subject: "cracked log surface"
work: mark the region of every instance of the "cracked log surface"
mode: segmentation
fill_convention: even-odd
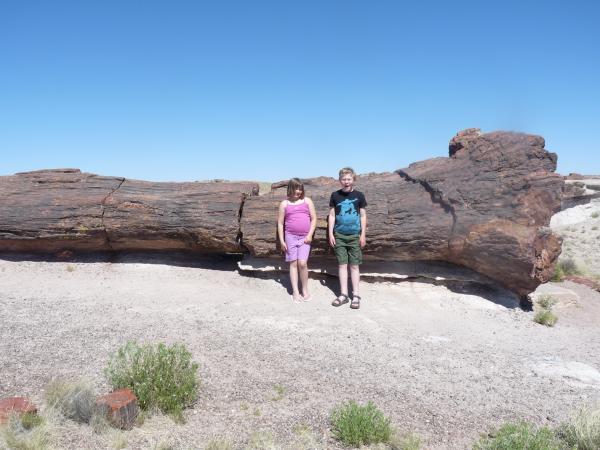
[[[550,277],[561,248],[561,239],[547,228],[552,214],[560,210],[563,178],[556,173],[556,154],[545,151],[543,137],[505,132],[482,133],[476,128],[457,133],[450,143],[450,156],[423,161],[392,173],[370,174],[359,177],[355,186],[366,193],[368,204],[368,228],[365,260],[446,261],[464,266],[494,279],[523,297]],[[41,252],[115,250],[186,250],[199,253],[247,252],[256,257],[278,256],[276,229],[277,205],[285,196],[285,182],[274,184],[270,194],[259,196],[257,183],[202,182],[186,183],[157,183],[82,173],[76,169],[58,169],[0,177],[0,251],[37,251]],[[305,180],[307,193],[314,201],[318,216],[318,222],[312,255],[334,258],[326,239],[329,194],[340,187],[336,179],[325,177]]]
[[[258,185],[254,183],[204,182],[176,183],[149,182],[82,173],[77,169],[59,169],[24,173],[0,178],[0,251],[55,252],[64,250],[85,251],[130,250],[187,250],[202,253],[242,252],[239,242],[239,218],[244,196],[258,193]]]
[[[393,173],[371,174],[358,177],[356,187],[365,193],[368,203],[368,228],[365,260],[443,260],[467,267],[494,279],[523,297],[551,277],[555,262],[561,250],[561,239],[547,228],[552,215],[560,210],[563,179],[556,173],[556,155],[545,150],[543,137],[505,132],[482,133],[477,128],[458,133],[450,142],[450,157],[425,160]],[[285,197],[284,183],[275,183],[270,195],[247,198],[241,222],[244,246],[254,255],[266,257],[278,254],[275,223],[278,203]],[[326,219],[330,192],[340,187],[334,178],[304,179],[307,193],[314,201],[319,218],[313,248],[314,255],[332,254],[326,243]]]

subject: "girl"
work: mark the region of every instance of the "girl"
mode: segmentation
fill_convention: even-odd
[[[298,178],[293,178],[288,181],[287,194],[287,200],[283,200],[279,205],[278,224],[278,232],[281,248],[285,251],[286,259],[289,264],[290,277],[293,293],[292,297],[294,301],[307,301],[311,299],[308,289],[308,273],[307,262],[310,251],[310,245],[316,226],[316,214],[314,205],[310,198],[305,197],[304,186]],[[302,286],[302,294],[300,294],[298,282],[299,278]]]

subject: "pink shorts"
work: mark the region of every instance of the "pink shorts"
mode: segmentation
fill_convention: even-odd
[[[286,261],[288,262],[298,260],[308,260],[309,255],[310,251],[310,245],[303,242],[307,235],[296,235],[288,233],[284,233],[285,241],[287,247],[286,256]]]

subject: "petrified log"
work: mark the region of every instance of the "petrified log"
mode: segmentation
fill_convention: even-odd
[[[563,189],[562,202],[561,209],[564,210],[576,206],[586,204],[600,197],[600,176],[590,175],[586,176],[578,174],[570,174],[564,178],[565,182]]]
[[[365,192],[368,202],[368,244],[364,252],[366,260],[418,261],[445,261],[468,267],[497,281],[523,297],[550,277],[554,263],[560,252],[561,240],[547,228],[551,215],[560,209],[563,178],[555,173],[556,155],[545,150],[543,137],[504,132],[484,133],[472,128],[458,134],[450,143],[450,157],[427,160],[392,173],[371,174],[358,177],[357,188]],[[0,251],[37,251],[41,252],[115,250],[187,250],[199,253],[247,252],[258,257],[279,255],[276,234],[277,205],[285,196],[285,182],[275,183],[270,194],[259,196],[257,183],[199,182],[189,183],[156,183],[82,173],[75,168],[0,176]],[[312,254],[334,258],[326,240],[326,220],[330,193],[339,187],[335,178],[320,177],[305,181],[308,194],[313,198],[318,213],[318,223]]]
[[[561,239],[548,228],[551,216],[560,209],[563,178],[555,172],[556,155],[545,150],[543,137],[505,132],[482,134],[477,128],[458,133],[450,142],[450,157],[423,161],[392,173],[372,174],[359,177],[355,186],[366,194],[368,205],[368,243],[364,253],[367,260],[442,260],[468,267],[497,281],[522,296],[532,292],[540,283],[548,280],[561,249]],[[269,196],[250,197],[245,201],[241,224],[244,246],[255,256],[270,256],[278,254],[275,221],[278,202],[285,197],[284,183],[275,183]],[[319,218],[313,247],[315,255],[331,253],[326,244],[326,219],[330,192],[339,188],[335,178],[305,180],[307,193],[314,201]]]
[[[58,169],[17,174],[0,178],[0,251],[56,252],[63,250],[87,251],[110,250],[188,250],[203,253],[242,252],[239,237],[239,216],[245,196],[258,193],[258,185],[254,183],[206,182],[172,183],[140,181],[82,173],[77,169]]]

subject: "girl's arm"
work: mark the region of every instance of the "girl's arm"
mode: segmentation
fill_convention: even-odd
[[[310,244],[312,241],[313,236],[315,231],[317,222],[317,218],[315,208],[313,203],[311,199],[309,198],[305,198],[305,200],[308,204],[311,222],[310,230],[306,237],[304,241],[305,241],[306,244]]]
[[[281,247],[283,251],[287,251],[287,247],[285,243],[284,231],[285,209],[286,204],[285,200],[280,203],[279,207],[278,216],[277,227],[278,231],[278,235]]]

